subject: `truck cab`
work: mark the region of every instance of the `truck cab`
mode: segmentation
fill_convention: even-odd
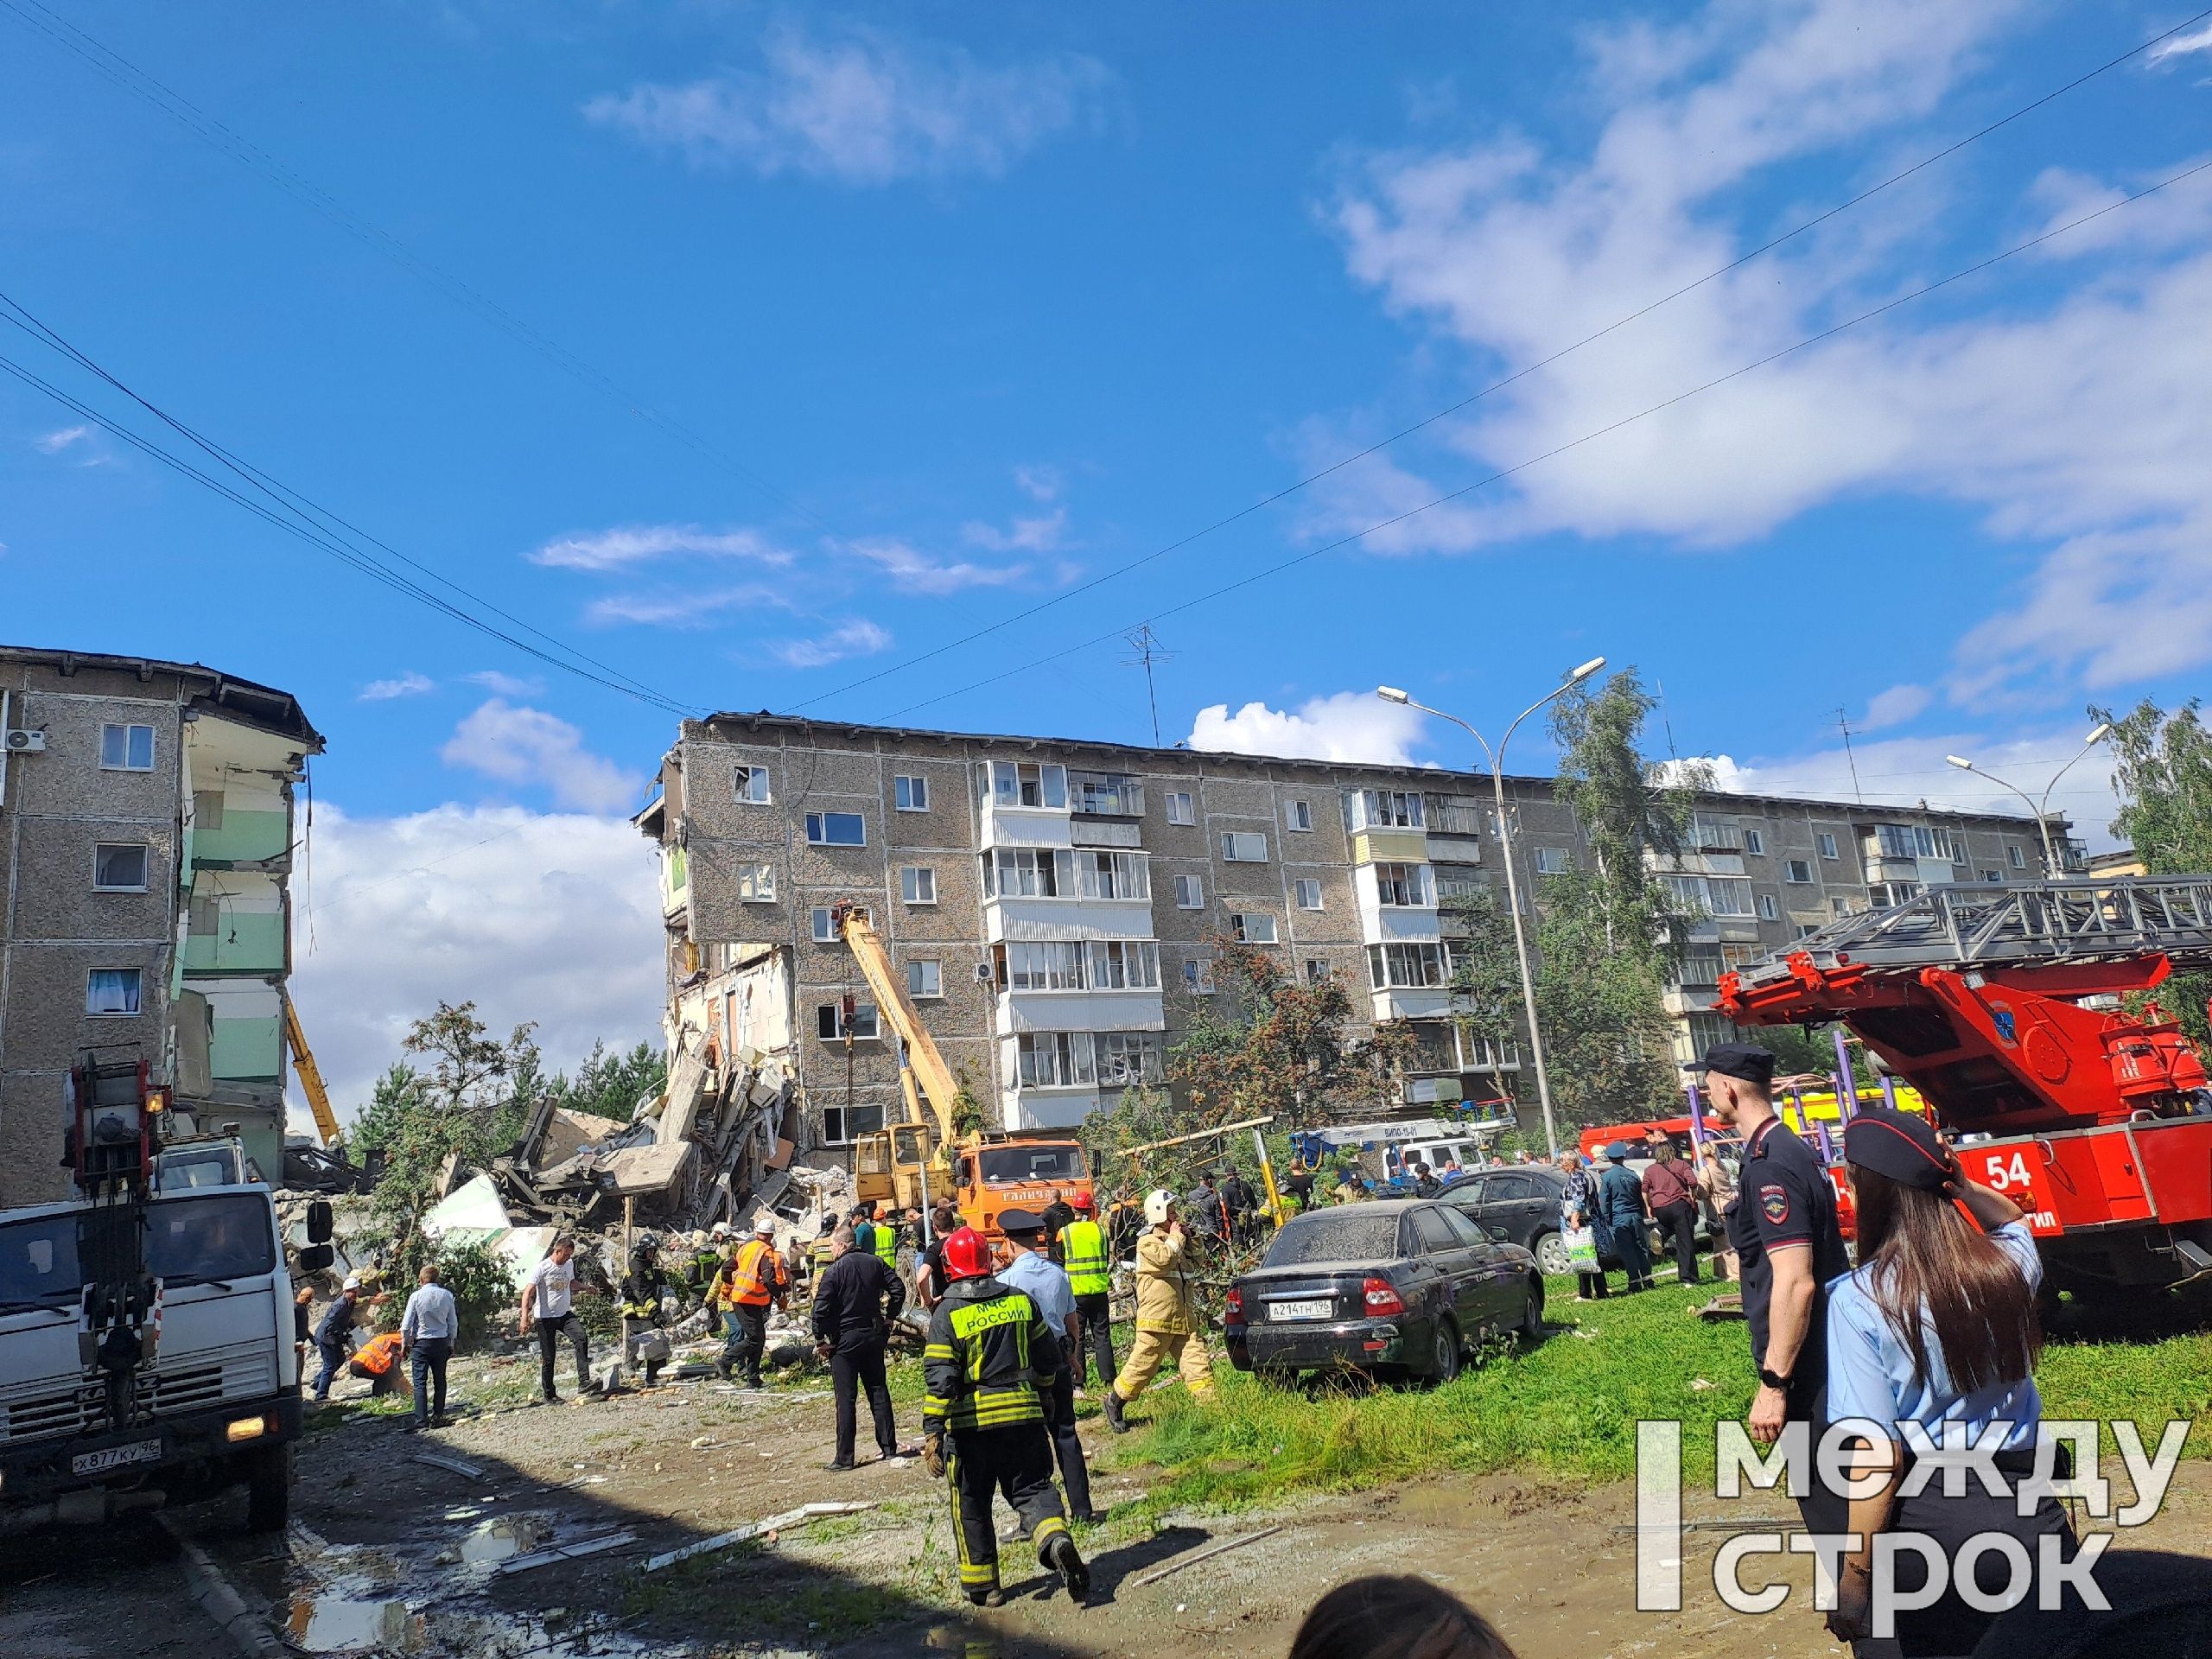
[[[92,1203],[78,1200],[0,1212],[0,1531],[68,1521],[97,1521],[114,1513],[202,1497],[236,1483],[249,1487],[249,1522],[257,1531],[280,1529],[287,1520],[292,1452],[302,1427],[290,1278],[270,1190],[245,1179],[242,1155],[179,1160],[140,1205],[145,1270],[156,1285],[156,1316],[137,1344],[137,1363],[121,1375],[102,1365],[83,1313],[88,1287],[99,1276]]]

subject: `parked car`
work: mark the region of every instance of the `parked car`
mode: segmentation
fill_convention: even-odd
[[[1567,1176],[1551,1166],[1532,1165],[1513,1168],[1475,1172],[1452,1181],[1438,1197],[1458,1208],[1491,1238],[1529,1250],[1547,1274],[1573,1272],[1560,1230],[1560,1213]],[[1649,1230],[1655,1261],[1662,1258],[1666,1242],[1656,1227]],[[1701,1243],[1710,1243],[1709,1232],[1701,1212],[1695,1222],[1695,1238]],[[1636,1159],[1625,1166],[1639,1177],[1649,1159]],[[1619,1267],[1618,1260],[1608,1251],[1600,1254],[1604,1266]]]
[[[1467,1346],[1494,1332],[1516,1332],[1531,1339],[1541,1332],[1545,1287],[1534,1257],[1522,1248],[1490,1239],[1451,1205],[1421,1200],[1386,1200],[1333,1207],[1294,1217],[1278,1232],[1258,1268],[1236,1280],[1227,1294],[1224,1324],[1228,1351],[1236,1367],[1286,1382],[1302,1370],[1346,1369],[1445,1382],[1459,1374]]]

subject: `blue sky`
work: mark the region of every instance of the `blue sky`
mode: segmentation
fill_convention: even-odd
[[[463,4],[314,9],[55,7],[302,183],[288,193],[0,10],[0,289],[141,391],[292,486],[528,622],[690,705],[1144,740],[1144,683],[1109,643],[963,691],[1612,423],[2212,156],[2212,33],[2198,25],[1768,255],[1268,510],[983,639],[903,670],[906,660],[1154,551],[1627,314],[2185,18],[2187,7],[1749,3],[1575,13],[1405,4],[1351,21],[1338,7],[1077,10]],[[1364,695],[1389,680],[1484,723],[1507,715],[1598,651],[1662,684],[1673,740],[1748,787],[1847,788],[1834,711],[1849,711],[1868,790],[1960,799],[1948,749],[2046,773],[2081,735],[2084,702],[2192,696],[2212,637],[2212,174],[2200,175],[1807,351],[1229,598],[1162,617],[1161,727],[1170,741],[1460,761],[1453,746]],[[459,942],[558,878],[600,892],[640,879],[619,824],[672,731],[667,714],[569,678],[404,601],[0,380],[0,532],[12,639],[197,658],[297,691],[324,732],[325,911],[302,978],[350,1007],[370,981],[445,994],[488,960]],[[652,918],[612,899],[563,932],[499,935],[503,948],[626,962]],[[506,999],[570,1033],[650,1021],[654,957],[603,1013],[545,981]],[[118,415],[124,406],[12,329],[0,351]],[[378,234],[483,299],[474,309],[382,250]],[[450,911],[423,922],[409,868],[435,872]],[[412,928],[373,961],[334,939]],[[311,186],[353,215],[350,229],[301,201]],[[2076,810],[2105,808],[2090,768]]]

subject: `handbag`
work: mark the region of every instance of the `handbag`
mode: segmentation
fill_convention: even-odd
[[[1578,1272],[1594,1272],[1599,1270],[1599,1255],[1594,1231],[1592,1228],[1586,1226],[1568,1230],[1562,1235],[1571,1266]]]

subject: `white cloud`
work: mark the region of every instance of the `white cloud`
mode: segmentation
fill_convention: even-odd
[[[2212,22],[2192,33],[2180,35],[2164,41],[2148,54],[2145,60],[2146,66],[2157,64],[2171,58],[2212,50]]]
[[[867,619],[857,619],[840,626],[826,634],[810,639],[791,639],[768,643],[765,649],[785,665],[797,670],[828,665],[849,658],[881,652],[893,644],[893,635]]]
[[[514,698],[541,695],[544,689],[543,680],[534,677],[520,677],[494,670],[484,670],[461,676],[462,682],[479,686],[500,696]]]
[[[1397,765],[1415,765],[1412,750],[1421,736],[1427,716],[1403,705],[1385,702],[1371,692],[1347,691],[1310,699],[1294,710],[1274,710],[1258,700],[1249,702],[1232,715],[1224,702],[1199,709],[1187,741],[1192,750]]]
[[[1063,487],[1063,478],[1058,469],[1051,466],[1039,464],[1017,467],[1013,473],[1017,487],[1039,503],[1048,503],[1057,499]]]
[[[394,677],[372,681],[363,686],[358,695],[358,701],[378,702],[393,700],[429,694],[436,689],[436,682],[418,671],[409,670]]]
[[[598,812],[618,812],[638,799],[643,779],[585,748],[581,729],[545,711],[514,705],[494,696],[462,720],[440,753],[447,765],[466,767],[508,783],[543,785],[558,804]]]
[[[2015,590],[1992,594],[2003,613],[1966,632],[1943,690],[1969,704],[2077,683],[2093,689],[2195,665],[2212,656],[2212,478],[2201,439],[2212,426],[2212,227],[2201,176],[2050,247],[2083,273],[1973,316],[1909,307],[1564,454],[1374,540],[1377,552],[1463,551],[1541,533],[1669,537],[1684,547],[1726,546],[1763,535],[1812,507],[1878,492],[1916,495],[1979,512],[1986,534],[2045,550]],[[1592,99],[1609,113],[1586,152],[1548,154],[1520,137],[1375,159],[1334,207],[1350,269],[1399,315],[1426,320],[1470,352],[1482,376],[1535,360],[1723,266],[1773,226],[1744,223],[1737,196],[1771,191],[1772,168],[1894,135],[1913,150],[1927,141],[1905,135],[2018,20],[2021,3],[1929,8],[1910,0],[1818,0],[1756,10],[1723,0],[1681,27],[1647,26],[1592,41]],[[1739,367],[2018,237],[1961,249],[1942,204],[1945,176],[1933,173],[1537,372],[1440,428],[1442,459],[1369,461],[1323,487],[1320,527],[1342,533],[1430,498],[1483,473],[1526,461]],[[2054,204],[2031,189],[2018,213],[2031,226]],[[2072,181],[2078,199],[2094,201],[2109,181]],[[2161,176],[2190,157],[2147,162]]]
[[[594,625],[630,624],[684,628],[709,627],[717,616],[732,610],[790,609],[789,600],[775,591],[754,583],[721,589],[607,595],[594,601],[584,610],[585,621]]]
[[[1909,722],[1924,711],[1933,700],[1933,694],[1924,686],[1903,683],[1888,688],[1871,698],[1860,723],[1862,728],[1869,732]]]
[[[857,185],[880,185],[904,178],[1001,174],[1018,158],[1046,140],[1096,118],[1110,76],[1090,58],[1058,56],[988,67],[959,48],[902,44],[873,30],[856,29],[837,41],[811,39],[796,27],[771,29],[760,70],[730,71],[680,85],[639,83],[626,92],[594,96],[582,108],[588,120],[622,130],[646,143],[678,149],[696,163],[741,165],[766,178],[788,171]]]
[[[995,552],[1049,553],[1062,545],[1067,521],[1066,509],[1056,506],[1048,513],[1027,517],[1016,517],[1005,531],[977,520],[963,524],[961,536],[969,544]]]
[[[1027,572],[1027,565],[983,566],[963,561],[946,561],[931,558],[900,538],[874,537],[843,543],[849,551],[883,569],[901,590],[938,597],[975,587],[1004,586],[1018,580]]]
[[[296,968],[289,985],[341,1119],[366,1100],[377,1075],[403,1054],[398,1042],[409,1023],[446,1001],[475,1001],[480,1015],[502,1036],[516,1023],[534,1020],[550,1066],[572,1070],[597,1038],[624,1046],[658,1039],[664,946],[652,849],[622,817],[451,805],[397,818],[355,817],[326,803],[315,812],[309,852],[294,879]]]
[[[90,437],[91,429],[86,425],[77,425],[48,433],[33,440],[34,448],[48,455],[58,454]]]
[[[618,526],[596,532],[578,532],[549,541],[525,556],[540,566],[594,571],[613,570],[677,554],[746,558],[777,567],[791,563],[792,556],[752,529],[711,532],[695,524]]]

